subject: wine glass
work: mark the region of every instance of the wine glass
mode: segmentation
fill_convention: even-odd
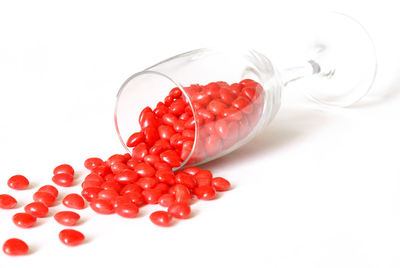
[[[129,77],[123,84],[118,92],[115,110],[115,123],[118,135],[125,149],[129,152],[133,149],[127,143],[132,134],[140,131],[142,126],[138,123],[138,118],[150,111],[157,120],[170,126],[175,136],[166,138],[181,154],[182,163],[177,169],[193,165],[198,165],[223,156],[239,148],[249,141],[274,118],[280,107],[282,90],[290,83],[297,81],[302,82],[305,94],[314,101],[321,104],[345,107],[354,104],[367,94],[375,78],[377,65],[374,45],[369,35],[359,22],[343,14],[333,13],[314,24],[319,28],[304,54],[304,62],[299,66],[294,66],[280,70],[263,54],[252,49],[242,50],[225,48],[221,49],[198,49],[169,58]],[[179,99],[175,106],[186,104],[185,110],[164,119],[165,114],[175,109],[169,105]]]

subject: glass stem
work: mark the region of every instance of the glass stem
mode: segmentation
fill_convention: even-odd
[[[281,73],[282,75],[282,79],[283,83],[285,86],[290,83],[297,80],[310,75],[319,74],[321,73],[321,69],[320,65],[316,62],[312,60],[308,60],[305,64],[301,66],[297,66],[289,68],[284,69]]]

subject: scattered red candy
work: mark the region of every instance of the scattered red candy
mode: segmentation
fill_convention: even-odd
[[[60,212],[59,212],[54,215],[54,219],[59,223],[66,226],[74,226],[80,218],[80,215],[74,212],[70,211],[62,211]]]
[[[185,219],[189,218],[191,211],[190,206],[184,203],[174,203],[168,207],[168,213],[169,213],[174,217],[180,219]]]
[[[138,207],[131,201],[130,203],[123,203],[119,205],[115,208],[115,212],[119,215],[126,218],[135,218],[137,215],[139,211]]]
[[[225,191],[229,190],[231,186],[229,181],[221,177],[216,177],[212,179],[211,183],[215,190],[218,191]]]
[[[32,202],[24,207],[24,211],[32,216],[41,218],[46,216],[47,215],[49,210],[47,206],[41,202]]]
[[[9,179],[7,183],[10,188],[17,190],[23,190],[27,189],[29,185],[29,180],[24,176],[20,175],[16,175],[9,178]]]
[[[72,186],[73,180],[74,180],[73,175],[72,175],[68,173],[56,173],[58,174],[54,175],[52,179],[55,184],[60,185],[58,186],[68,187]]]
[[[3,209],[11,209],[15,208],[17,204],[17,200],[13,197],[7,194],[1,194],[0,197],[0,208]]]
[[[114,208],[113,204],[109,200],[96,198],[91,201],[90,206],[94,211],[100,214],[104,214],[105,215],[114,213]]]
[[[63,244],[67,245],[68,246],[75,246],[79,245],[84,241],[85,237],[81,232],[71,229],[63,229],[59,234],[59,238]]]
[[[74,226],[76,223],[80,218],[79,214],[72,211],[59,211],[61,212],[57,212],[54,216],[54,219],[60,224],[67,226]]]
[[[73,193],[64,197],[63,202],[64,205],[69,208],[76,209],[82,209],[85,207],[85,203],[83,198],[80,195]]]
[[[74,174],[74,170],[71,165],[65,164],[63,164],[58,166],[54,169],[53,173],[54,175],[61,174],[69,174],[73,176]]]
[[[58,192],[57,188],[51,185],[46,185],[39,188],[38,192],[47,192],[51,194],[56,198],[58,196]]]
[[[29,249],[28,245],[23,241],[17,238],[11,238],[4,242],[3,247],[3,252],[8,255],[11,256],[18,256],[25,255],[28,253]]]
[[[12,218],[13,221],[16,226],[23,228],[29,228],[35,225],[36,221],[36,217],[33,216],[27,213],[16,213]]]
[[[171,214],[167,213],[169,212],[161,211],[155,211],[157,212],[153,212],[150,216],[150,220],[155,224],[159,226],[166,227],[170,225],[170,222],[172,218]]]
[[[33,198],[35,202],[41,202],[48,207],[52,206],[54,203],[56,198],[55,197],[55,196],[48,192],[43,191],[39,191],[35,193],[34,192]]]

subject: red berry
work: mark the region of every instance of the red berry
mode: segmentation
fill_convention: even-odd
[[[69,174],[73,176],[74,174],[74,170],[71,165],[65,164],[63,164],[58,166],[54,169],[53,173],[54,175],[59,174]]]
[[[46,185],[39,188],[38,192],[47,192],[51,194],[56,198],[58,196],[58,192],[57,188],[51,185]]]
[[[139,211],[138,207],[132,202],[130,203],[124,203],[119,205],[115,208],[115,212],[119,215],[126,218],[135,218],[137,215]]]
[[[9,178],[9,179],[7,183],[10,188],[17,190],[24,190],[28,188],[29,184],[29,182],[27,178],[21,175],[16,175]]]
[[[157,212],[153,212],[150,216],[150,220],[155,224],[159,226],[166,227],[170,225],[170,220],[171,222],[172,217],[168,212],[162,211],[155,211]]]
[[[71,193],[73,194],[68,194],[68,195],[64,197],[63,202],[64,206],[74,209],[82,209],[85,207],[85,203],[83,197],[75,193]]]
[[[91,201],[90,206],[94,211],[100,214],[105,214],[103,215],[112,214],[114,211],[114,206],[109,200],[96,198]]]
[[[211,184],[215,189],[217,191],[225,191],[229,190],[231,186],[229,181],[221,177],[216,177],[212,179]]]
[[[168,150],[160,154],[160,156],[161,160],[162,160],[168,164],[172,167],[179,167],[181,164],[181,159],[179,155],[178,155],[176,151],[170,150]]]
[[[56,198],[51,194],[52,193],[41,191],[39,191],[35,193],[34,192],[33,199],[36,202],[41,202],[48,207],[52,206]]]
[[[33,216],[27,213],[16,213],[12,218],[14,224],[21,228],[29,228],[35,225],[36,221],[36,217]]]
[[[15,208],[17,204],[17,200],[11,196],[7,194],[1,194],[0,197],[0,208],[3,209],[11,209]]]
[[[215,198],[215,194],[216,194],[214,189],[210,186],[199,186],[194,189],[194,193],[199,199],[206,200],[211,200]]]
[[[168,207],[168,211],[173,217],[181,219],[185,219],[189,218],[191,211],[190,206],[184,203],[174,203]]]
[[[85,160],[84,164],[85,168],[89,169],[87,170],[92,170],[97,167],[100,166],[104,165],[104,164],[103,160],[99,158],[93,157],[94,158],[89,158]]]
[[[80,244],[84,241],[85,237],[81,232],[71,229],[63,229],[59,234],[59,238],[63,244],[67,245],[68,246],[76,246]]]
[[[74,212],[70,211],[63,211],[56,213],[54,216],[54,218],[59,224],[67,226],[74,226],[80,218],[80,215]]]
[[[15,238],[11,238],[6,241],[5,242],[3,245],[3,252],[8,255],[13,256],[18,256],[25,255],[28,253],[29,249],[28,245],[23,241],[19,239]]]
[[[55,175],[54,175],[52,179],[54,183],[60,186],[67,187],[72,186],[73,180],[74,180],[73,175],[66,173],[60,173]]]
[[[89,188],[84,188],[81,193],[81,195],[89,202],[93,200],[91,199],[97,198],[98,194],[98,193],[102,191],[102,189],[98,187],[87,187]]]
[[[49,210],[47,206],[40,202],[32,202],[24,207],[24,211],[29,214],[35,217],[45,217],[47,214]]]

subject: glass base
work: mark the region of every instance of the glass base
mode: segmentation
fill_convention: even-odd
[[[303,79],[304,87],[307,96],[314,101],[322,104],[346,107],[356,103],[368,93],[374,81],[376,75],[377,65],[375,48],[372,40],[366,30],[359,22],[348,16],[338,13],[328,13],[312,20],[311,24],[306,30],[312,32],[306,54],[306,58],[318,72]]]

